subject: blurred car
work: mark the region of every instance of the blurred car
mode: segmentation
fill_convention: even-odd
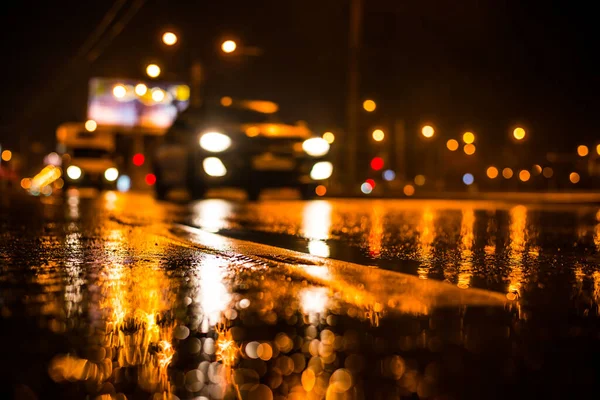
[[[94,187],[100,190],[105,189],[115,189],[119,172],[117,165],[115,151],[115,141],[113,131],[94,126],[93,130],[87,129],[84,123],[64,123],[57,130],[57,142],[63,147],[64,153],[62,154],[64,175],[65,189],[72,187]]]
[[[217,102],[205,102],[201,107],[184,111],[165,134],[164,141],[158,148],[154,157],[153,166],[156,178],[155,191],[158,199],[165,199],[169,190],[179,187],[185,187],[194,199],[202,198],[208,189],[218,187],[235,187],[245,190],[250,200],[258,199],[262,190],[268,188],[291,187],[298,189],[304,199],[315,196],[315,189],[319,182],[329,179],[334,167],[326,158],[329,151],[329,144],[322,138],[314,136],[304,124],[288,124],[277,121],[274,112],[278,108],[274,103],[262,101],[231,101],[225,106]]]

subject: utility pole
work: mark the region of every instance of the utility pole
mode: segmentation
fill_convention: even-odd
[[[348,85],[347,102],[346,147],[347,151],[345,155],[347,162],[346,169],[347,173],[346,178],[346,185],[347,190],[352,191],[357,175],[357,155],[359,123],[359,104],[360,66],[359,61],[360,57],[362,17],[363,11],[363,0],[350,0],[349,27],[349,40]]]

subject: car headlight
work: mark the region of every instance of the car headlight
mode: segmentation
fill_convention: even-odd
[[[104,175],[105,179],[110,182],[111,182],[115,181],[118,177],[119,176],[119,172],[117,168],[111,167],[107,169],[106,168]]]
[[[210,152],[217,153],[222,152],[228,149],[231,145],[231,141],[230,137],[222,133],[218,132],[208,132],[201,135],[199,142],[200,146],[205,150]]]
[[[333,170],[333,166],[331,162],[327,161],[322,161],[316,163],[312,168],[310,174],[311,179],[316,180],[324,180],[329,178],[332,174]]]
[[[314,157],[318,157],[323,156],[329,152],[330,146],[328,142],[322,138],[314,137],[316,138],[311,138],[304,141],[302,145],[303,150],[309,155]]]
[[[82,170],[78,167],[74,165],[72,165],[67,168],[67,175],[70,179],[75,180],[79,179],[82,175]]]

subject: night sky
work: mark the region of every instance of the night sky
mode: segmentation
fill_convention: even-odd
[[[114,2],[96,1],[12,2],[2,12],[2,106],[0,110],[0,141],[14,147],[22,136],[41,141],[51,149],[56,126],[68,120],[85,120],[87,80],[92,76],[142,77],[144,64],[152,59],[165,66],[166,75],[178,79],[190,49],[194,49],[206,64],[210,94],[272,99],[280,103],[284,119],[305,120],[318,132],[330,129],[340,131],[344,126],[347,60],[348,0],[265,1],[179,2],[163,0],[148,0],[120,35],[109,44],[96,61],[69,69],[69,61]],[[484,150],[509,143],[509,133],[516,123],[527,127],[532,158],[549,150],[570,151],[583,142],[592,146],[599,138],[596,117],[600,87],[596,19],[592,6],[572,2],[476,1],[405,1],[365,0],[361,92],[364,98],[375,98],[380,108],[362,122],[367,125],[385,119],[404,118],[410,134],[426,121],[434,124],[441,138],[457,137],[466,130],[475,131]],[[248,46],[260,47],[264,53],[261,57],[222,58],[217,50],[221,39],[231,37]],[[182,35],[179,47],[166,50],[160,43],[160,34],[169,26]],[[124,11],[137,0],[128,0]]]

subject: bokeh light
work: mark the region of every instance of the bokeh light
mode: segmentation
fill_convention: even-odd
[[[465,173],[467,174],[464,174],[462,179],[464,184],[466,185],[470,185],[473,184],[474,180],[474,176],[470,173]]]
[[[544,167],[542,172],[544,177],[547,178],[551,178],[553,175],[553,169],[550,167]]]
[[[385,136],[385,134],[382,129],[377,129],[372,132],[372,137],[375,141],[379,142],[383,140]]]
[[[132,161],[135,166],[141,166],[143,165],[145,161],[145,156],[139,152],[132,157]]]
[[[152,90],[152,100],[156,102],[162,102],[165,98],[165,93],[162,89],[158,88],[156,88]]]
[[[161,69],[158,65],[154,64],[148,64],[146,68],[146,73],[149,77],[153,78],[157,78],[160,74],[161,73]]]
[[[376,107],[376,105],[375,101],[368,99],[363,102],[363,109],[367,111],[367,112],[371,112],[375,111]]]
[[[116,185],[118,191],[122,192],[126,192],[130,190],[131,186],[131,180],[129,176],[125,175],[121,175],[118,179]]]
[[[522,182],[526,182],[530,179],[531,175],[529,171],[527,170],[521,170],[519,173],[519,178]]]
[[[384,166],[384,160],[380,157],[376,157],[372,159],[370,164],[372,169],[376,171],[381,170]]]
[[[144,96],[147,92],[148,89],[146,85],[142,83],[140,83],[136,85],[134,90],[135,92],[138,96]]]
[[[369,194],[372,192],[373,188],[369,183],[365,182],[361,185],[361,192],[365,194]]]
[[[335,135],[331,132],[325,132],[322,136],[324,140],[325,140],[330,144],[332,144],[335,140]]]
[[[6,162],[10,161],[12,158],[12,151],[10,150],[4,150],[3,152],[2,150],[1,156],[2,160]]]
[[[571,183],[576,184],[580,181],[580,176],[577,172],[573,172],[569,174],[569,179]]]
[[[447,141],[446,145],[447,149],[451,151],[455,151],[458,149],[459,145],[458,141],[454,139],[451,139]]]
[[[426,181],[426,177],[424,175],[418,174],[420,175],[416,175],[414,179],[414,183],[418,186],[422,186],[424,185]]]
[[[524,139],[526,135],[526,131],[522,128],[520,127],[516,127],[513,132],[513,136],[516,140],[520,140]]]
[[[427,126],[423,126],[421,130],[421,133],[424,137],[429,138],[433,137],[435,133],[435,131],[433,127],[429,125],[425,125]]]
[[[465,132],[462,137],[464,143],[467,144],[472,144],[475,140],[475,135],[471,132]]]
[[[510,168],[507,167],[503,169],[502,174],[505,179],[509,179],[513,177],[513,170]]]
[[[172,32],[165,32],[162,36],[162,41],[165,45],[170,46],[172,46],[177,43],[178,40],[177,35]]]
[[[497,178],[499,174],[499,172],[497,168],[493,166],[489,166],[486,171],[486,176],[487,174],[488,178],[493,179]]]
[[[386,170],[385,170],[382,175],[383,179],[387,181],[392,181],[395,179],[396,175],[394,171],[390,169]]]
[[[125,97],[127,91],[124,85],[120,85],[120,84],[114,86],[112,92],[114,97],[119,99]]]
[[[403,189],[403,193],[407,196],[413,196],[415,192],[415,189],[413,185],[409,184],[406,184]]]
[[[224,53],[232,53],[236,50],[237,46],[237,44],[235,41],[231,40],[227,40],[222,43],[221,48]]]
[[[577,149],[577,152],[580,157],[584,157],[588,155],[589,153],[589,149],[588,147],[584,145],[579,145]]]
[[[87,120],[84,125],[86,130],[89,132],[93,132],[97,129],[97,125],[96,121],[89,119],[91,120]]]
[[[531,171],[532,173],[532,175],[536,176],[541,174],[542,172],[542,167],[538,164],[534,164]]]
[[[156,177],[154,174],[150,173],[148,173],[145,177],[145,183],[150,186],[154,185],[156,182]]]
[[[321,197],[325,195],[327,191],[327,188],[323,185],[319,185],[315,188],[315,192],[317,196]]]
[[[463,151],[468,155],[472,155],[475,153],[476,149],[475,145],[471,143],[468,144],[467,144],[463,147]]]
[[[232,98],[228,96],[225,96],[221,98],[220,102],[222,106],[227,107],[231,106],[233,102]]]

